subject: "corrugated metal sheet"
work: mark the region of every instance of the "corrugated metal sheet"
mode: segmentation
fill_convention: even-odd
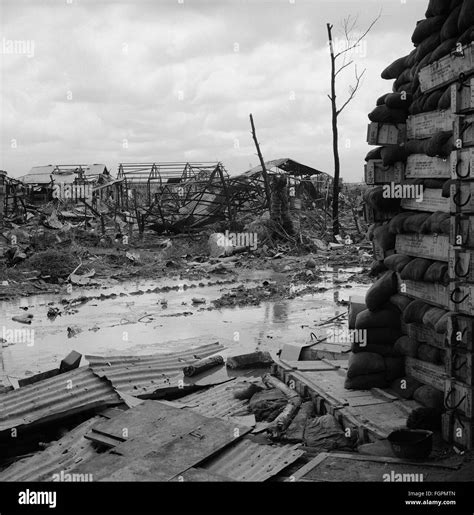
[[[297,449],[298,445],[271,446],[255,443],[247,439],[239,441],[236,445],[224,450],[217,457],[200,467],[215,474],[226,476],[237,481],[241,481],[262,482],[274,476],[304,454],[303,451]]]
[[[110,384],[97,376],[88,367],[83,367],[0,395],[0,431],[41,421],[48,421],[70,413],[74,413],[100,406],[112,405],[121,403],[121,399]]]
[[[104,418],[97,416],[88,420],[75,428],[62,438],[55,442],[45,450],[34,454],[33,456],[21,460],[13,464],[6,469],[0,472],[0,482],[7,481],[53,481],[53,474],[62,472],[68,473],[77,465],[86,461],[97,455],[92,442],[83,437],[92,427],[95,424]]]
[[[224,345],[214,343],[173,353],[138,356],[118,356],[104,357],[87,355],[85,356],[94,372],[99,376],[103,376],[110,380],[114,387],[122,392],[136,396],[151,394],[159,389],[174,388],[178,387],[178,382],[182,377],[181,370],[186,366],[195,362],[199,359],[204,358],[224,349]]]
[[[234,398],[233,394],[235,390],[240,389],[250,384],[251,381],[240,378],[230,382],[215,386],[203,391],[196,392],[183,397],[174,403],[189,407],[203,416],[212,417],[225,418],[249,413],[247,408],[248,404],[248,400],[241,400]]]

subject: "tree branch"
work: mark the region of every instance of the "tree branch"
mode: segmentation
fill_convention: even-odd
[[[335,72],[335,76],[336,76],[344,69],[352,64],[353,64],[354,61],[352,60],[344,64]]]
[[[365,37],[370,31],[375,24],[381,17],[381,10],[378,15],[371,23],[364,33],[351,45],[334,55],[335,60],[336,59],[345,53],[356,48],[359,44]],[[350,33],[354,27],[358,17],[356,17],[352,26],[349,30],[348,25],[348,21],[346,21],[344,29],[346,40],[349,45],[350,39]],[[348,20],[350,19],[345,19]]]
[[[356,84],[350,88],[350,95],[349,97],[339,110],[337,111],[336,115],[339,116],[339,115],[343,110],[351,101],[354,97],[360,86],[361,80],[366,71],[366,69],[365,68],[359,76],[357,73],[357,66],[355,71],[356,79]]]

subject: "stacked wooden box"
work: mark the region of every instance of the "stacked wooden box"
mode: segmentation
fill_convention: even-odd
[[[387,237],[383,245],[374,237],[374,269],[384,273],[394,254],[405,256],[420,276],[415,279],[407,277],[408,264],[396,271],[398,282],[398,293],[406,298],[407,307],[414,300],[424,301],[416,306],[424,315],[414,322],[408,307],[400,310],[402,331],[412,346],[405,355],[405,376],[401,381],[414,380],[438,393],[442,402],[442,431],[444,439],[464,448],[474,448],[474,371],[474,154],[474,48],[470,31],[440,43],[449,50],[439,59],[432,61],[425,56],[417,60],[419,49],[425,42],[419,42],[417,48],[398,65],[398,73],[393,73],[394,64],[382,73],[382,78],[395,78],[394,92],[399,96],[387,95],[377,101],[378,107],[395,100],[403,108],[401,100],[406,99],[407,123],[375,121],[369,124],[368,144],[383,146],[368,153],[365,169],[366,183],[380,189],[378,203],[373,201],[374,191],[367,193],[366,220],[380,227],[386,226],[394,238],[393,248],[387,248]],[[442,35],[446,23],[462,10],[469,9],[472,15],[472,3],[461,1],[445,2],[445,7],[432,0],[428,12],[438,5],[439,30]],[[394,209],[393,197],[387,196],[387,209],[381,208],[380,191],[395,193],[395,185],[423,186],[423,198],[400,198],[398,209]],[[433,25],[436,21],[432,12],[424,22]],[[430,269],[439,271],[437,278],[429,274]],[[436,105],[437,109],[426,111],[426,107]],[[392,114],[391,107],[381,114]],[[420,220],[419,228],[413,223]]]

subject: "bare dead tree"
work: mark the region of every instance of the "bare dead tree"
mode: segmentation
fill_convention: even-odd
[[[342,26],[344,37],[344,47],[336,52],[334,49],[333,36],[333,25],[327,23],[328,40],[329,44],[331,64],[331,92],[328,96],[331,103],[332,115],[332,124],[334,167],[333,197],[332,206],[333,228],[333,237],[339,234],[340,230],[339,215],[339,201],[340,161],[338,139],[338,117],[354,98],[362,83],[362,79],[365,73],[366,69],[359,73],[356,65],[353,59],[347,59],[349,53],[357,48],[373,27],[380,17],[381,13],[373,20],[365,31],[358,37],[352,37],[358,21],[358,16],[354,17],[349,16],[343,20]],[[338,106],[336,91],[336,83],[338,75],[354,63],[355,81],[349,88],[349,95],[339,108]]]

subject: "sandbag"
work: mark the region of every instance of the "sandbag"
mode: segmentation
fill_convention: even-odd
[[[424,405],[425,407],[442,410],[444,406],[444,397],[443,393],[428,385],[423,385],[415,391],[413,396],[415,400]]]
[[[382,261],[373,261],[369,269],[369,274],[367,274],[371,277],[377,277],[381,274],[387,271],[387,269]]]
[[[443,94],[443,90],[437,90],[427,95],[425,101],[424,101],[422,106],[423,112],[430,112],[436,110],[438,106],[439,101]]]
[[[463,33],[461,35],[458,39],[460,44],[464,45],[468,44],[473,41],[474,41],[474,27],[472,26],[471,26]]]
[[[412,214],[404,219],[403,224],[403,233],[419,233],[421,228],[424,223],[430,216],[431,214],[422,212],[420,213]]]
[[[381,152],[381,157],[384,166],[390,166],[398,162],[406,162],[408,155],[409,155],[404,147],[398,146],[390,146],[386,147],[382,147]]]
[[[353,378],[346,377],[344,384],[344,388],[350,390],[368,390],[372,388],[383,388],[387,386],[387,381],[385,377],[385,371],[380,373],[367,375],[358,376]]]
[[[431,52],[428,52],[422,59],[418,59],[418,53],[417,56],[417,62],[415,72],[418,77],[420,70],[429,65],[431,56]]]
[[[397,378],[400,377],[404,374],[405,366],[405,357],[396,357],[388,356],[384,358],[385,364],[385,376],[388,383],[390,383]]]
[[[428,259],[422,258],[415,258],[406,265],[400,273],[401,279],[406,280],[418,281],[422,281],[427,270],[434,261]]]
[[[408,211],[404,211],[395,215],[390,221],[388,225],[390,232],[395,235],[400,234],[404,232],[404,224],[405,220],[416,213]]]
[[[396,307],[400,312],[403,312],[408,305],[412,302],[411,298],[403,294],[399,293],[396,294],[390,297],[390,303]]]
[[[442,58],[450,54],[455,48],[458,41],[456,37],[453,37],[443,42],[431,53],[430,58],[430,64],[437,61]]]
[[[374,238],[380,247],[385,251],[395,248],[395,235],[390,233],[388,224],[384,224],[375,228],[373,232]]]
[[[440,334],[444,334],[447,332],[448,326],[448,322],[449,318],[455,314],[454,312],[446,312],[439,320],[435,325],[435,329],[436,333]]]
[[[425,16],[427,18],[435,16],[445,15],[449,12],[450,2],[447,0],[430,0]]]
[[[461,4],[456,7],[452,8],[449,15],[445,21],[441,29],[440,35],[442,41],[448,40],[457,37],[459,34],[458,21],[461,10]]]
[[[421,113],[424,100],[424,97],[420,97],[416,99],[415,99],[410,106],[409,110],[409,114],[411,115],[415,115]],[[420,153],[418,152],[413,152],[416,153]]]
[[[424,275],[423,280],[424,282],[435,283],[447,284],[446,281],[450,282],[449,281],[448,268],[448,264],[444,262],[436,261],[429,266]]]
[[[447,110],[451,108],[451,89],[449,86],[448,89],[447,87],[439,100],[437,108],[440,110]]]
[[[393,93],[384,95],[385,104],[388,108],[398,110],[403,110],[404,112],[408,111],[409,106],[413,100],[413,95],[406,93],[407,94],[397,93]]]
[[[434,329],[436,325],[440,319],[446,312],[443,308],[433,307],[427,311],[423,317],[422,321],[424,325],[428,326],[430,328]]]
[[[383,186],[377,186],[366,191],[364,195],[364,199],[369,205],[375,209],[380,212],[391,212],[398,211],[400,207],[400,199],[396,199],[388,198],[384,196],[384,190]]]
[[[400,81],[396,81],[392,89],[393,93],[404,93],[412,95],[414,91],[413,83],[412,81],[408,82],[405,82],[401,83]]]
[[[411,69],[412,68],[406,68],[402,73],[396,80],[393,86],[392,90],[395,92],[406,91],[407,87],[410,88],[411,81],[413,80],[413,75]]]
[[[355,329],[356,319],[359,313],[366,310],[366,305],[358,302],[352,302],[352,300],[349,304],[348,313],[348,325],[349,329]]]
[[[409,415],[407,419],[407,428],[414,429],[420,429],[434,431],[441,429],[441,417],[442,413],[441,409],[436,409],[421,407],[413,410]]]
[[[381,106],[386,105],[386,98],[392,93],[386,93],[377,99],[376,104],[377,106]]]
[[[452,151],[456,149],[453,135],[452,135],[444,142],[439,153],[440,158],[441,157],[448,158],[450,155]]]
[[[415,154],[423,154],[425,151],[425,144],[423,140],[410,140],[406,142],[405,147],[406,152],[410,155]],[[421,113],[421,107],[420,109],[419,113],[420,111]],[[417,113],[412,113],[415,114]]]
[[[382,71],[381,76],[384,79],[389,80],[393,79],[397,79],[401,73],[405,70],[409,56],[405,56],[397,59]]]
[[[437,348],[426,343],[421,343],[418,347],[417,354],[418,359],[435,364],[440,363],[441,359],[440,349]]]
[[[367,352],[355,354],[350,355],[348,363],[347,378],[353,378],[359,376],[371,374],[381,373],[385,372],[385,362],[383,357],[378,354]]]
[[[445,220],[450,220],[450,214],[438,211],[431,214],[425,221],[422,225],[420,231],[423,234],[437,234],[441,232],[441,223]]]
[[[373,122],[384,123],[405,123],[407,118],[406,110],[398,109],[392,109],[384,105],[375,107],[368,115],[369,119]]]
[[[423,180],[423,182],[424,188],[435,189],[441,189],[445,186],[446,180],[442,179],[427,178]]]
[[[404,335],[399,338],[395,341],[393,348],[395,355],[413,357],[414,359],[417,355],[417,352],[419,344],[418,342],[410,338],[409,336]]]
[[[373,160],[377,160],[381,159],[381,152],[383,147],[377,147],[368,152],[365,158],[365,161]]]
[[[409,377],[399,377],[392,382],[390,386],[391,390],[397,395],[405,399],[412,399],[415,391],[421,386],[421,383],[414,379]]]
[[[374,283],[367,292],[365,300],[368,310],[375,311],[388,301],[393,294],[397,293],[397,277],[394,272],[388,271]]]
[[[441,234],[450,235],[451,229],[451,217],[450,217],[441,221],[439,225],[439,231]]]
[[[458,29],[461,34],[470,27],[474,25],[474,3],[470,0],[464,0],[459,14],[458,23]]]
[[[450,198],[451,190],[451,186],[452,184],[456,184],[456,180],[449,179],[443,182],[442,191],[442,197],[445,198]]]
[[[406,60],[406,66],[408,67],[412,67],[415,65],[416,55],[416,48],[414,48],[407,57]]]
[[[358,329],[364,329],[382,327],[387,327],[400,328],[400,314],[392,309],[382,309],[376,312],[368,310],[361,311],[356,317],[355,328]]]
[[[406,324],[413,323],[422,323],[423,317],[426,313],[432,306],[426,303],[421,300],[413,300],[406,308],[402,315],[402,319]]]
[[[446,146],[452,136],[452,131],[441,131],[429,139],[426,144],[426,154],[431,157],[435,157],[438,156],[443,157],[447,157],[450,152],[446,153],[445,145]]]
[[[352,342],[351,349],[354,354],[367,352],[371,352],[385,356],[395,356],[397,355],[394,350],[394,343],[401,337],[401,330],[394,328],[369,328],[364,331],[365,342]]]
[[[395,272],[401,272],[403,269],[413,258],[400,254],[395,254],[390,256],[389,256],[384,259],[384,264],[386,267],[388,269]]]
[[[437,15],[439,16],[434,16],[421,21],[417,24],[411,39],[414,44],[418,45],[432,34],[441,30],[445,22],[447,21],[445,16],[441,15]]]
[[[286,406],[288,401],[285,395],[279,389],[275,388],[269,390],[265,390],[255,393],[251,398],[249,402],[249,410],[254,414],[257,421],[273,421],[283,410]]]

